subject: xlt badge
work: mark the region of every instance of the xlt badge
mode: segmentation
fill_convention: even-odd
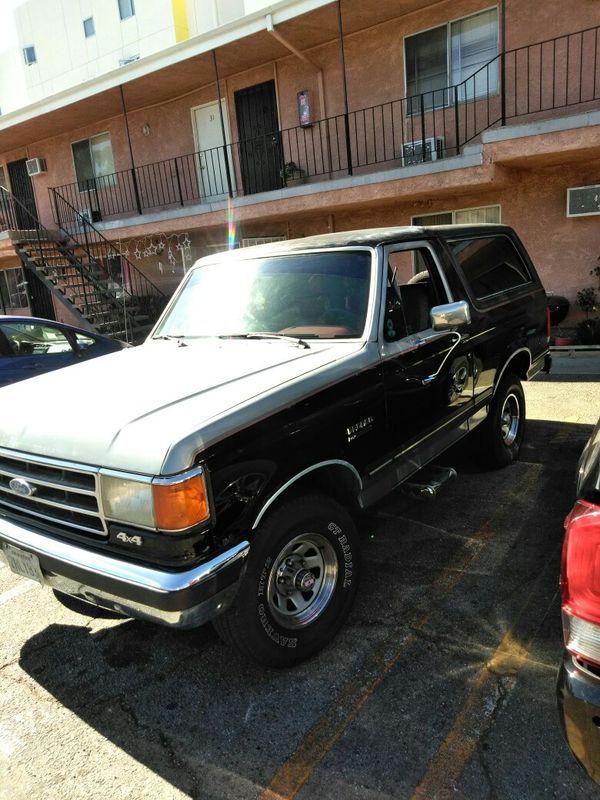
[[[373,416],[369,416],[346,428],[347,441],[350,442],[372,430],[374,421]]]

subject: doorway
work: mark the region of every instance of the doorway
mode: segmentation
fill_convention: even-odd
[[[227,178],[227,168],[223,146],[223,135],[219,110],[219,103],[215,102],[197,107],[191,109],[194,137],[197,156],[196,162],[199,190],[199,196],[204,198],[221,199],[229,193]],[[225,130],[228,163],[232,192],[235,192],[235,179],[230,145],[229,126],[226,103],[222,97],[221,106]]]
[[[239,145],[240,165],[244,194],[250,194],[277,189],[283,186],[282,171],[283,167],[277,109],[275,84],[273,80],[235,92],[235,104],[240,143]]]
[[[21,159],[7,164],[11,190],[12,194],[21,203],[15,203],[15,211],[16,223],[20,229],[34,229],[38,227],[37,211],[32,182],[26,167],[26,159]]]
[[[32,316],[46,318],[44,319],[56,320],[54,306],[51,292],[33,269],[26,267],[25,273],[29,298],[29,304]]]

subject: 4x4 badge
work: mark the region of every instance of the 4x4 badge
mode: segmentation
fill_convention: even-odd
[[[12,478],[9,483],[9,487],[12,492],[18,495],[25,497],[31,497],[36,491],[36,487],[31,486],[28,482],[22,479],[18,478]]]

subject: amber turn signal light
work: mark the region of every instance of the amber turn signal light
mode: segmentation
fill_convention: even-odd
[[[189,528],[209,518],[209,508],[204,477],[201,473],[177,483],[156,483],[152,485],[155,525],[160,530],[175,531]]]

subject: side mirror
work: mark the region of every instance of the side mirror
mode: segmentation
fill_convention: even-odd
[[[446,330],[469,325],[471,321],[471,317],[469,304],[465,301],[460,301],[433,307],[430,312],[432,326],[434,330]]]

